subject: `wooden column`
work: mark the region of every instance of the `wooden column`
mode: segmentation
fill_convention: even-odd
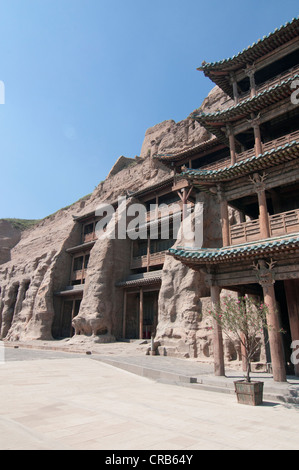
[[[215,376],[225,376],[224,355],[222,331],[220,326],[215,319],[213,322],[213,335],[214,357],[214,368]],[[215,311],[220,302],[220,296],[221,288],[217,286],[211,286],[211,297],[212,307]]]
[[[299,279],[293,279],[291,280],[285,280],[284,283],[286,298],[287,299],[288,313],[290,326],[292,341],[299,341]],[[299,364],[294,364],[295,374],[297,376],[299,376]]]
[[[155,218],[158,219],[159,211],[159,198],[157,194],[155,197]]]
[[[260,128],[260,123],[259,118],[253,118],[251,121],[254,132],[255,146],[255,155],[258,156],[263,153],[262,142]]]
[[[248,66],[246,69],[246,73],[249,78],[250,82],[250,96],[253,97],[256,95],[256,90],[255,73],[255,68],[252,66]]]
[[[81,283],[82,285],[84,280],[85,274],[85,261],[86,253],[84,253],[83,256],[82,268],[81,275]]]
[[[230,230],[229,221],[228,204],[223,190],[221,186],[220,185],[217,187],[217,191],[218,201],[220,205],[220,214],[222,230],[222,235],[223,247],[225,246],[229,246],[230,244]]]
[[[274,285],[275,282],[273,273],[271,269],[266,268],[266,264],[264,260],[259,261],[260,271],[259,282],[262,287],[264,296],[264,302],[268,308],[267,322],[270,348],[273,377],[274,381],[279,382],[286,382],[286,373],[283,347],[280,329],[280,324],[276,304]]]
[[[127,305],[127,292],[128,291],[124,290],[123,303],[123,324],[122,333],[123,339],[126,338],[126,323]]]
[[[230,81],[233,88],[234,102],[236,104],[238,104],[239,100],[239,96],[237,82],[235,77],[234,74],[231,73],[230,76]]]
[[[269,220],[268,215],[266,198],[265,191],[260,191],[262,192],[258,192],[259,209],[260,219],[260,224],[261,234],[263,238],[269,238],[270,236]]]
[[[70,277],[70,281],[69,283],[71,286],[73,277],[74,269],[74,261],[75,257],[76,256],[72,255],[71,270]]]
[[[222,228],[222,232],[223,246],[229,246],[230,244],[230,234],[229,225],[228,206],[227,201],[222,199],[220,203],[221,219]]]
[[[236,153],[235,140],[233,131],[232,127],[228,125],[226,129],[226,133],[229,139],[230,152],[231,158],[231,165],[235,164],[236,162]]]
[[[142,339],[143,339],[143,289],[141,286],[140,291],[139,308],[139,338]]]
[[[266,198],[265,185],[264,181],[266,176],[265,175],[261,176],[258,174],[254,174],[251,180],[253,183],[258,196],[259,212],[260,230],[262,238],[270,238],[270,232],[269,217],[267,207],[267,202]]]
[[[177,193],[180,198],[182,202],[183,207],[182,214],[182,220],[183,222],[186,218],[188,214],[187,207],[188,200],[191,193],[193,189],[192,185],[191,187],[186,187],[182,188],[181,192],[179,191],[177,191]]]
[[[147,241],[147,272],[149,272],[150,268],[150,236],[148,236]]]

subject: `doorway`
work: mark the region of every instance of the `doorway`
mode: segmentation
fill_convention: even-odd
[[[63,338],[72,337],[74,334],[74,329],[72,326],[72,321],[74,317],[78,315],[80,307],[81,301],[83,299],[69,299],[63,301],[62,306],[61,314],[60,329],[59,334],[58,332],[59,337]]]

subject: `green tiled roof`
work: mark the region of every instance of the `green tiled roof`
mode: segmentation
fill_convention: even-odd
[[[295,17],[289,22],[279,28],[275,29],[275,31],[260,39],[259,40],[232,57],[220,61],[208,63],[204,63],[197,70],[203,71],[206,76],[210,78],[229,95],[233,97],[232,87],[227,77],[214,75],[212,71],[227,71],[228,73],[243,68],[248,64],[252,64],[259,58],[274,50],[299,35],[299,17]]]
[[[298,158],[299,141],[294,140],[290,143],[259,155],[248,158],[247,159],[221,169],[214,170],[186,169],[181,173],[181,177],[191,177],[195,180],[209,182],[221,181],[234,179],[239,176],[250,173],[250,172],[267,168],[270,166],[278,165],[285,161],[287,161]]]
[[[169,254],[188,264],[199,264],[203,265],[208,264],[216,264],[222,262],[240,261],[245,258],[250,258],[258,256],[268,256],[294,248],[299,248],[299,234],[294,234],[294,237],[286,238],[281,237],[272,239],[267,239],[252,243],[246,243],[234,246],[227,247],[216,249],[194,249],[183,247],[172,248],[168,250]]]
[[[213,136],[211,139],[207,140],[196,145],[190,148],[174,153],[169,154],[167,153],[162,154],[158,154],[152,157],[164,163],[170,162],[177,162],[185,160],[195,155],[205,151],[213,148],[219,145],[223,145],[218,139]]]

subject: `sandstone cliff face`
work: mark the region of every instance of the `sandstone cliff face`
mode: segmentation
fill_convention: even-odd
[[[158,349],[159,354],[181,357],[193,357],[205,359],[212,354],[212,335],[210,329],[210,322],[208,316],[208,312],[210,308],[209,289],[205,283],[205,278],[204,274],[189,268],[168,255],[164,264],[162,276],[162,283],[159,296],[159,320],[155,342],[160,345]],[[212,203],[210,198],[201,192],[198,202],[203,203],[203,248],[221,246],[222,239],[219,209],[219,205]],[[183,238],[177,240],[175,246],[191,246]]]
[[[51,327],[55,313],[53,303],[54,293],[68,286],[71,258],[66,254],[66,249],[78,245],[80,241],[80,228],[74,223],[73,216],[80,216],[95,210],[101,202],[114,202],[119,195],[125,195],[127,191],[132,191],[155,183],[169,176],[167,171],[159,164],[148,159],[121,171],[100,183],[90,197],[73,205],[68,209],[59,211],[55,214],[45,219],[32,228],[23,232],[20,241],[11,251],[11,261],[0,265],[0,291],[1,338],[14,341],[19,340],[52,339]],[[115,268],[100,273],[97,261],[103,259],[102,266],[107,265],[112,252],[111,247],[98,241],[93,248],[90,267],[88,271],[84,295],[90,302],[87,308],[85,300],[81,309],[93,318],[105,317],[107,326],[101,326],[108,329],[111,322],[111,308],[109,307],[115,283],[119,278],[120,272]],[[101,283],[100,278],[105,278],[103,294],[99,299],[99,291]],[[96,330],[88,322],[84,332],[89,333]]]
[[[4,220],[0,220],[0,264],[7,263],[10,259],[10,254],[11,250],[19,241],[21,237],[21,231],[16,228],[8,221]]]
[[[177,123],[172,120],[167,120],[152,127],[147,130],[145,136],[140,155],[142,157],[153,156],[158,154],[175,153],[191,148],[202,142],[211,138],[211,134],[195,121],[188,118]],[[210,113],[223,109],[233,104],[232,100],[228,98],[220,88],[216,86],[211,91],[205,99],[199,109],[203,112]]]
[[[66,250],[80,244],[80,228],[74,221],[73,216],[81,216],[97,209],[100,202],[115,202],[118,196],[125,195],[152,185],[170,176],[169,170],[151,157],[158,153],[172,153],[197,145],[211,136],[202,127],[188,118],[180,122],[167,121],[150,128],[146,133],[140,157],[128,162],[121,159],[105,181],[99,184],[90,196],[47,218],[21,234],[13,234],[9,237],[9,256],[0,260],[0,335],[2,339],[14,341],[21,340],[52,339],[52,324],[57,311],[55,303],[55,292],[62,290],[68,285],[71,266],[71,260]],[[204,313],[209,293],[203,281],[203,276],[187,268],[168,256],[164,266],[160,297],[159,319],[157,338],[166,352],[185,356],[196,357],[201,354],[207,354],[210,350],[210,339],[206,333]],[[94,337],[97,341],[110,341],[121,334],[122,312],[122,290],[115,288],[115,283],[125,278],[130,273],[130,243],[126,240],[98,240],[93,246],[87,271],[83,298],[78,316],[74,320],[73,324],[77,335]],[[214,208],[206,199],[205,204],[205,245],[217,246],[221,238],[220,226],[214,222],[220,219]],[[208,111],[224,105],[227,98],[216,87],[202,105],[203,110]]]
[[[131,249],[131,243],[130,239],[98,239],[95,244],[92,250],[89,263],[83,298],[78,316],[74,318],[73,323],[76,335],[86,335],[95,337],[98,342],[109,342],[121,337],[122,329],[123,299],[123,294],[122,290],[115,287],[116,282],[125,278],[129,275],[130,271]],[[115,228],[117,236],[117,223]],[[130,203],[130,199],[128,199],[128,204]],[[118,211],[115,212],[117,217]]]

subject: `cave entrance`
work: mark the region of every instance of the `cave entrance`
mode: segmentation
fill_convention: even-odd
[[[124,290],[124,305],[123,328],[123,338],[130,339],[150,339],[152,334],[155,336],[158,319],[158,302],[159,290],[153,290],[149,291],[142,288],[138,290]]]
[[[66,338],[74,336],[75,331],[72,325],[72,321],[74,317],[78,315],[81,303],[82,298],[77,299],[63,299],[62,304],[59,325],[56,326],[55,336],[57,338]]]

